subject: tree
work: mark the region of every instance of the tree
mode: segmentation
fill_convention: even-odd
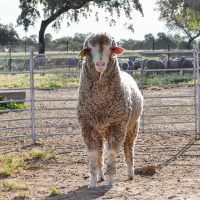
[[[6,25],[0,24],[0,45],[16,45],[20,44],[21,41],[18,34],[15,30],[12,24]]]
[[[192,10],[199,11],[200,9],[200,1],[198,0],[185,0],[184,3],[184,8],[188,8]]]
[[[145,41],[150,42],[151,40],[151,43],[154,39],[155,41],[155,38],[152,33],[148,33],[150,34],[145,34],[144,37]]]
[[[164,21],[169,29],[170,30],[179,31],[177,32],[181,31],[187,36],[188,40],[188,45],[185,45],[189,48],[191,44],[196,38],[200,36],[200,14],[198,11],[194,10],[192,6],[190,8],[190,1],[187,2],[189,3],[184,3],[188,1],[178,0],[160,0],[157,2],[158,8],[155,9],[160,12],[160,15],[159,20]]]
[[[139,11],[143,15],[142,7],[138,0],[123,0],[125,1],[117,0],[59,0],[55,1],[51,0],[20,0],[21,13],[17,20],[18,25],[23,25],[26,32],[29,26],[35,24],[35,22],[41,15],[38,9],[38,4],[43,5],[44,9],[43,8],[44,14],[44,20],[42,20],[40,29],[39,34],[39,53],[42,54],[45,52],[45,44],[44,37],[45,31],[48,25],[53,22],[52,26],[55,30],[59,30],[61,26],[61,23],[64,17],[66,17],[68,21],[67,24],[69,27],[71,22],[79,22],[80,18],[84,17],[86,19],[91,15],[92,11],[91,7],[92,5],[98,8],[104,9],[105,12],[109,13],[109,17],[105,17],[107,21],[108,19],[111,26],[116,24],[116,20],[114,18],[114,13],[117,13],[117,16],[120,17],[120,14],[123,10],[129,22],[132,18],[132,10],[134,9]],[[131,24],[125,23],[125,27],[133,31],[133,25]],[[95,13],[96,18],[97,22],[99,18],[98,16],[98,12]]]
[[[34,35],[30,35],[30,36],[23,39],[26,41],[26,45],[29,46],[33,46],[31,47],[37,48],[38,46],[38,44],[37,35],[33,34]]]

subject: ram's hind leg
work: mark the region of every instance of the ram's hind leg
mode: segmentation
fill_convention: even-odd
[[[124,148],[125,159],[127,167],[127,172],[128,180],[132,180],[134,175],[134,162],[133,158],[134,152],[134,146],[135,140],[137,136],[139,128],[139,122],[138,122],[132,126],[127,132],[126,141],[125,139]]]
[[[115,180],[114,177],[114,176],[116,173],[115,156],[115,155],[123,144],[124,138],[126,134],[125,133],[126,127],[123,127],[121,123],[120,125],[119,122],[117,125],[113,125],[111,129],[110,130],[110,138],[108,141],[108,150],[107,157],[108,155],[107,164],[107,185],[113,185]]]

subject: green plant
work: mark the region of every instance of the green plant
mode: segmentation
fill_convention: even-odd
[[[50,150],[50,153],[51,157],[56,157],[56,153],[54,151]]]
[[[5,187],[11,190],[18,189],[30,190],[29,189],[29,185],[28,184],[26,185],[21,185],[12,180],[7,179],[7,180],[4,181],[2,185],[4,186],[2,187]]]
[[[26,167],[26,163],[25,165],[23,158],[21,158],[15,154],[10,154],[6,157],[7,156],[2,156],[1,154],[0,158],[1,156],[0,163],[0,174],[2,174],[7,176],[12,175],[10,174],[16,171],[20,172],[22,169]]]
[[[32,157],[36,157],[41,158],[45,156],[46,156],[46,154],[35,148],[35,150],[34,148],[30,154]]]
[[[60,86],[54,83],[50,83],[49,86],[51,88],[60,87]]]
[[[12,102],[10,103],[0,103],[0,110],[4,110],[17,109],[26,109],[29,107],[27,105],[20,103]],[[4,101],[7,101],[7,97],[6,98],[5,96]],[[3,101],[1,96],[0,101]],[[15,101],[12,99],[10,99],[10,101]]]
[[[4,175],[9,176],[13,173],[20,172],[23,170],[32,169],[30,170],[39,169],[40,167],[40,165],[36,164],[29,164],[28,167],[26,161],[34,161],[35,157],[37,160],[38,158],[41,159],[41,158],[48,159],[54,157],[55,159],[56,155],[55,152],[54,152],[51,150],[47,152],[43,152],[40,150],[36,148],[35,148],[30,152],[23,152],[22,154],[18,155],[14,153],[11,153],[7,155],[0,155],[0,174]]]
[[[19,191],[18,193],[19,197],[24,198],[28,197],[27,196],[27,192],[25,191]]]
[[[50,196],[57,195],[61,194],[60,193],[60,191],[58,189],[54,188],[53,188],[50,193]]]

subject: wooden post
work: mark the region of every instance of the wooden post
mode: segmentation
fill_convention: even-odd
[[[154,38],[153,40],[153,53],[154,51]]]
[[[169,52],[168,54],[168,70],[169,68]],[[168,46],[168,52],[169,50],[169,44]]]
[[[67,41],[67,54],[68,52],[68,47],[69,41]]]
[[[10,72],[11,70],[11,49],[9,49],[10,57]]]

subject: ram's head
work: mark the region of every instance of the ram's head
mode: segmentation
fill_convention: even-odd
[[[102,74],[106,69],[112,53],[117,54],[122,54],[124,50],[123,48],[116,46],[116,44],[113,38],[109,35],[105,33],[101,33],[97,34],[93,34],[91,35],[85,40],[84,47],[81,51],[80,54],[80,56],[84,57],[85,56],[89,56],[89,54],[92,58],[92,61],[97,71],[101,73]]]

